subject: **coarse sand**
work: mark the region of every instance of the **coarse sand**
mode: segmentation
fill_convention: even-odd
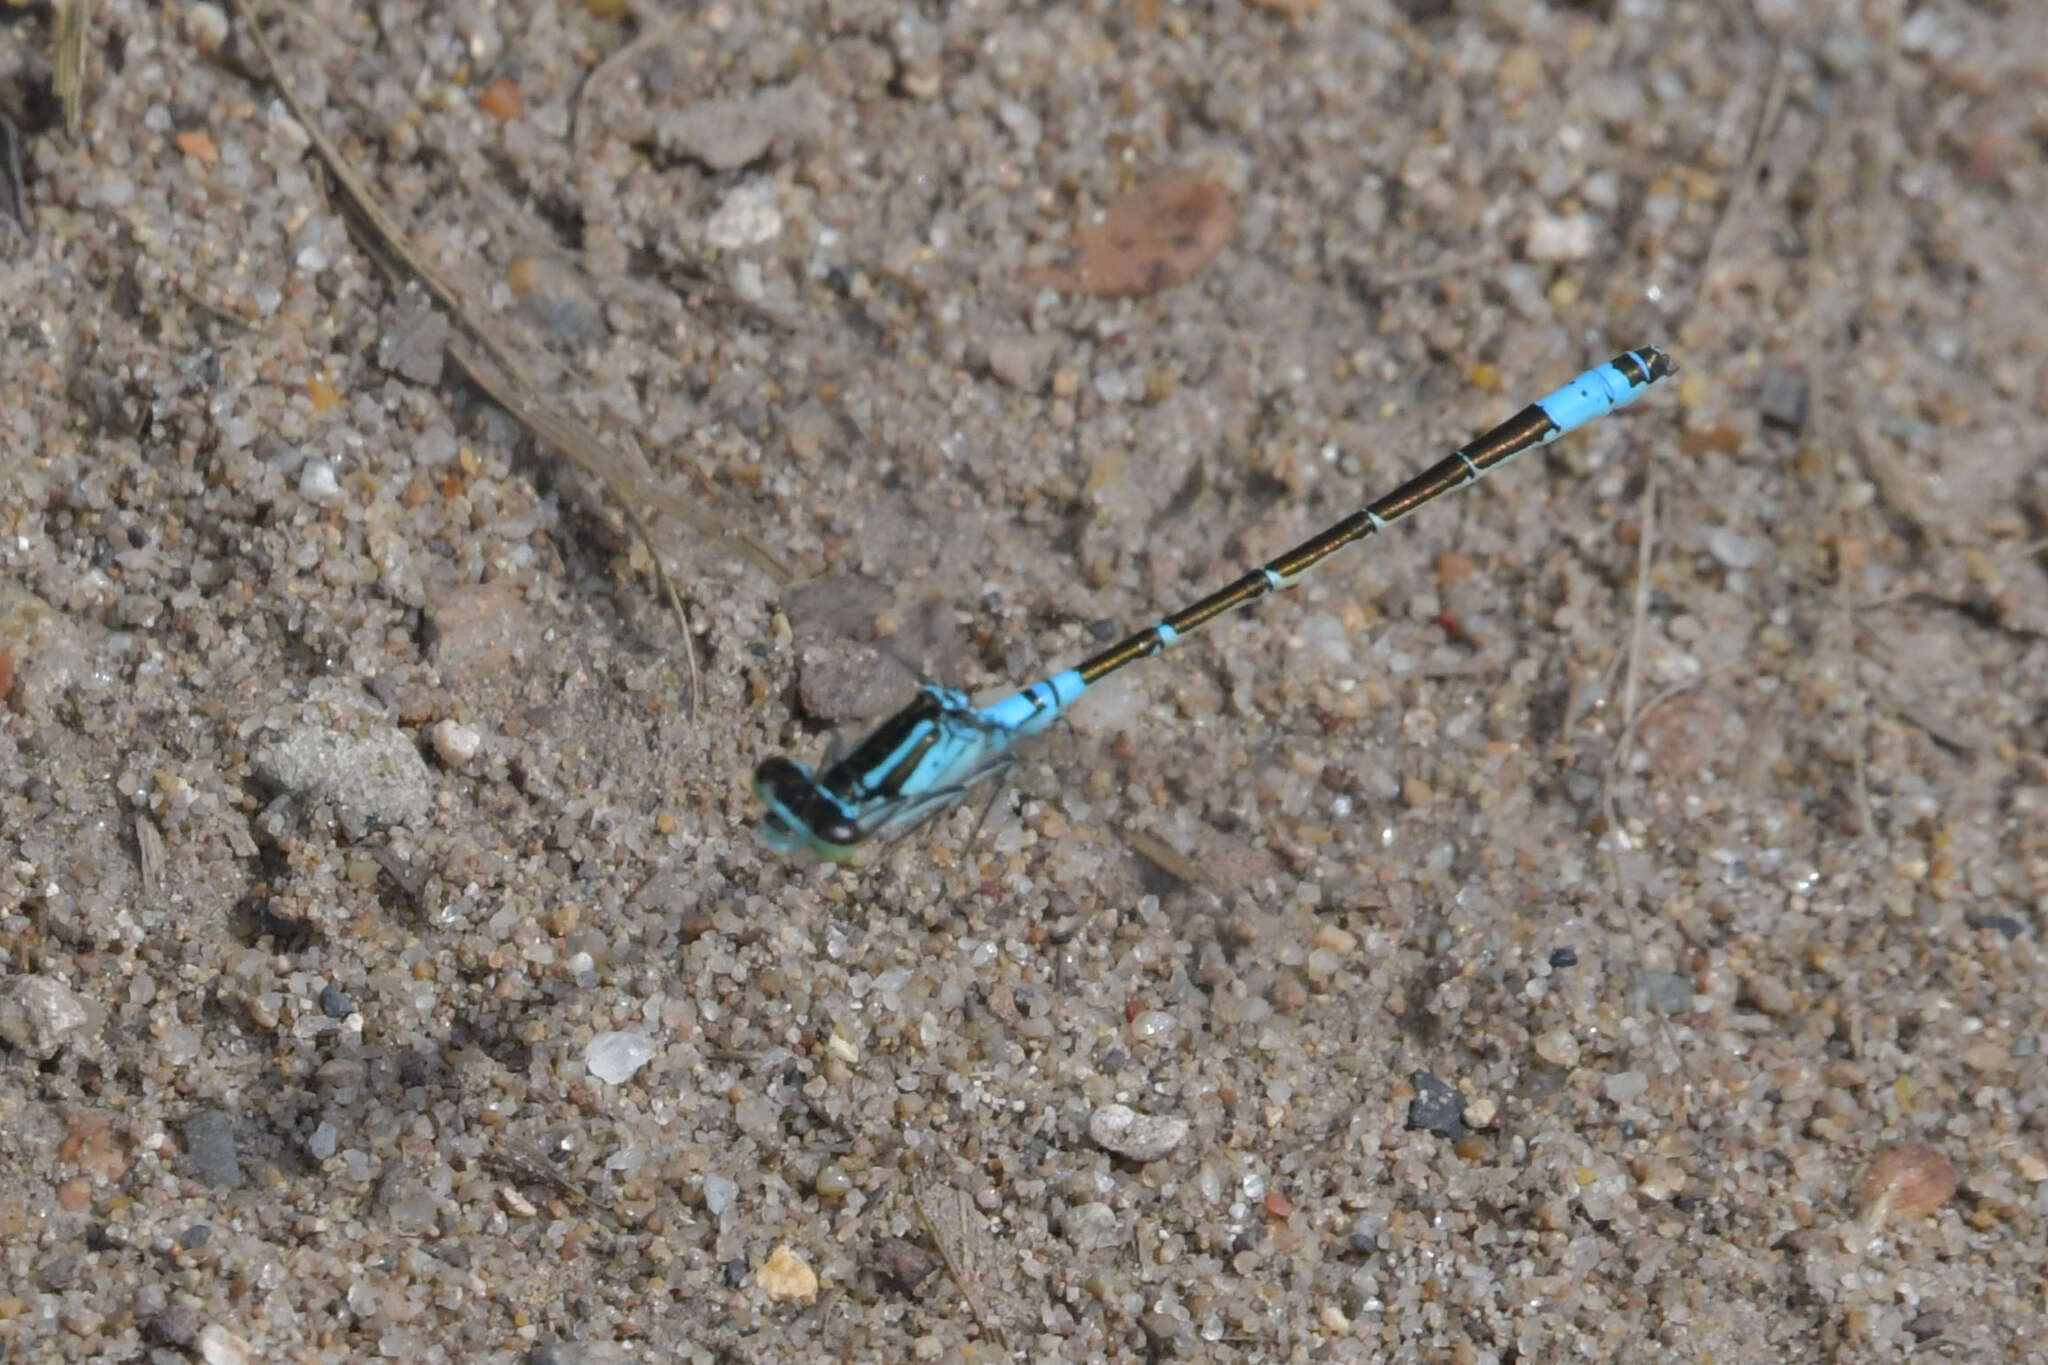
[[[263,19],[299,120],[232,6],[105,0],[92,12],[76,134],[52,95],[49,5],[0,10],[0,1362],[1450,1361],[2048,1360],[2048,271],[2048,5],[1964,3],[1097,0],[1095,4],[312,0]],[[792,864],[754,838],[753,764],[777,751],[813,762],[934,679],[988,693],[1058,669],[1322,527],[1581,369],[1642,342],[1670,348],[1677,378],[1110,683],[1027,750],[977,834],[972,803],[853,867]],[[639,473],[626,497],[526,431],[452,363],[461,326],[361,240],[310,133],[324,134],[551,403]],[[1073,261],[1092,224],[1134,193],[1210,212],[1175,267],[1120,295]],[[657,554],[682,592],[687,637],[653,578]]]

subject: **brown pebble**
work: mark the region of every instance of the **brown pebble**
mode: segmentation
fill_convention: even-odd
[[[220,158],[219,150],[210,135],[202,130],[191,130],[175,134],[174,141],[181,152],[188,157],[205,165],[217,164]]]
[[[488,84],[478,97],[478,105],[486,113],[501,122],[508,121],[522,113],[523,101],[517,83],[508,77],[502,77]]]
[[[1914,1218],[1930,1215],[1954,1196],[1958,1182],[1951,1164],[1941,1153],[1924,1144],[1909,1141],[1878,1152],[1855,1185],[1851,1194],[1859,1215],[1875,1232],[1891,1214]]]
[[[905,1291],[912,1290],[939,1266],[939,1259],[934,1253],[910,1241],[895,1237],[885,1237],[878,1240],[874,1249],[875,1267],[879,1276]]]
[[[57,1187],[56,1195],[59,1206],[69,1213],[75,1214],[84,1213],[91,1205],[91,1182],[82,1176],[64,1182]]]
[[[1961,1060],[1966,1068],[1981,1074],[1993,1074],[2003,1072],[2011,1066],[2011,1054],[2003,1047],[1988,1040],[1980,1040],[1962,1051]]]
[[[1307,989],[1298,974],[1290,970],[1282,970],[1274,978],[1267,991],[1267,999],[1277,1013],[1294,1014],[1304,1008],[1309,998]]]
[[[1139,186],[1112,204],[1099,222],[1078,229],[1067,262],[1026,272],[1027,284],[1101,296],[1125,296],[1156,292],[1185,281],[1212,262],[1235,230],[1235,210],[1227,190],[1217,181],[1204,175],[1181,175]]]

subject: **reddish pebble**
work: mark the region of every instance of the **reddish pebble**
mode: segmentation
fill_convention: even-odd
[[[1235,209],[1222,184],[1206,176],[1185,174],[1139,187],[1112,204],[1100,221],[1076,231],[1073,250],[1065,264],[1027,271],[1027,284],[1101,296],[1120,296],[1152,293],[1185,281],[1209,264],[1234,232]]]
[[[1883,1150],[1873,1159],[1855,1185],[1852,1195],[1860,1217],[1874,1230],[1881,1227],[1887,1217],[1895,1214],[1913,1219],[1933,1214],[1956,1193],[1957,1180],[1952,1166],[1941,1153],[1922,1143],[1905,1143]]]
[[[219,162],[219,150],[211,138],[205,131],[193,130],[176,134],[174,140],[181,152],[202,164],[211,165]]]
[[[500,78],[487,85],[478,97],[478,105],[486,113],[502,123],[518,116],[522,111],[523,104],[520,90],[516,82],[509,78]]]

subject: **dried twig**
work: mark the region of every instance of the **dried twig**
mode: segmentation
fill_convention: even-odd
[[[581,422],[543,400],[507,345],[482,318],[475,314],[452,284],[412,248],[405,233],[317,122],[284,76],[283,69],[245,0],[230,0],[268,69],[269,78],[296,118],[347,201],[366,249],[389,271],[401,264],[475,339],[476,345],[452,339],[448,354],[467,376],[529,431],[597,481],[611,494],[650,554],[659,585],[681,631],[690,678],[693,716],[701,700],[701,686],[686,611],[639,509],[651,506],[674,516],[695,531],[733,547],[780,584],[789,580],[786,568],[762,545],[655,484]]]
[[[81,130],[89,28],[99,0],[56,0],[52,40],[53,90],[64,112],[67,133],[76,138]]]
[[[976,1321],[999,1345],[1008,1346],[1000,1325],[984,1305],[990,1292],[1005,1282],[993,1264],[997,1251],[986,1221],[966,1192],[945,1181],[920,1182],[913,1195],[920,1218]]]

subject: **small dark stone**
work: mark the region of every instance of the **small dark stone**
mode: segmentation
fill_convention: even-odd
[[[319,998],[319,1004],[324,1016],[335,1019],[344,1019],[354,1012],[355,1005],[351,997],[330,981],[323,989]]]
[[[1087,628],[1091,636],[1098,641],[1106,642],[1116,637],[1120,631],[1116,620],[1105,618],[1098,618],[1088,624]]]
[[[1562,947],[1555,950],[1549,955],[1548,962],[1552,969],[1563,969],[1578,965],[1579,959],[1576,949],[1569,947]]]
[[[246,1177],[239,1164],[232,1119],[225,1111],[211,1109],[198,1112],[186,1121],[182,1131],[184,1142],[184,1165],[189,1174],[213,1188],[238,1189],[246,1183]]]
[[[60,1254],[44,1262],[38,1269],[38,1280],[42,1288],[51,1293],[63,1293],[76,1286],[79,1274],[79,1261],[74,1257]]]
[[[572,1349],[559,1342],[545,1342],[534,1345],[526,1355],[526,1365],[574,1365],[575,1354]]]
[[[1810,1227],[1791,1230],[1784,1235],[1774,1244],[1776,1248],[1802,1255],[1822,1244],[1827,1235],[1819,1229]]]
[[[187,1250],[196,1249],[205,1245],[211,1239],[211,1226],[205,1223],[195,1223],[182,1231],[177,1238],[179,1245]]]
[[[1954,1324],[1954,1315],[1951,1310],[1940,1307],[1925,1308],[1904,1324],[1905,1330],[1922,1343],[1946,1333]]]
[[[1796,433],[1805,427],[1808,410],[1808,388],[1805,374],[1798,369],[1774,368],[1766,372],[1762,381],[1758,401],[1759,414],[1766,424]]]
[[[1453,1140],[1465,1136],[1468,1131],[1463,1119],[1463,1098],[1455,1088],[1424,1072],[1411,1073],[1410,1081],[1416,1092],[1409,1109],[1405,1127],[1412,1131],[1425,1131],[1441,1138]]]
[[[833,635],[811,640],[800,647],[797,660],[798,694],[806,713],[831,725],[871,720],[896,712],[915,689],[918,678],[893,655],[846,637]]]
[[[2021,936],[2026,930],[2025,924],[2015,917],[2003,914],[1979,914],[1966,916],[1966,923],[1972,930],[1993,929],[2000,933],[2006,940],[2011,941]]]
[[[894,1237],[882,1237],[876,1242],[874,1250],[875,1266],[878,1275],[905,1292],[912,1290],[939,1266],[940,1262],[936,1254],[908,1240]]]
[[[192,1308],[174,1303],[154,1316],[148,1324],[148,1332],[151,1338],[164,1345],[180,1349],[190,1348],[196,1340],[203,1324],[198,1314]]]
[[[725,1262],[722,1268],[723,1281],[728,1288],[740,1288],[746,1284],[750,1276],[750,1268],[745,1257],[736,1257]]]

